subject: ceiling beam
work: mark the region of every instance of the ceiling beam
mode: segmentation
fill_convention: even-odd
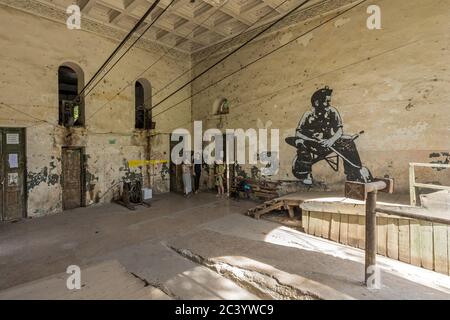
[[[275,4],[273,0],[261,0],[261,1],[274,10],[281,14],[283,14],[288,11],[281,8],[284,6],[279,6],[279,4]]]
[[[80,8],[81,12],[84,14],[88,14],[90,11],[95,5],[97,1],[98,0],[78,0],[77,3]]]
[[[127,15],[130,15],[133,10],[143,3],[141,0],[132,0],[125,8],[125,10],[120,11],[120,13],[111,19],[110,20],[109,22],[112,23],[116,23],[122,18]]]

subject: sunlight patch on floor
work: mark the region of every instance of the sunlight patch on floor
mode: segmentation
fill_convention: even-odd
[[[264,241],[268,243],[311,251],[328,255],[335,257],[364,264],[364,250],[345,246],[325,239],[319,238],[282,226],[274,229],[266,235]],[[383,271],[426,286],[448,293],[450,293],[450,277],[445,275],[434,272],[382,256],[377,256],[377,264]]]

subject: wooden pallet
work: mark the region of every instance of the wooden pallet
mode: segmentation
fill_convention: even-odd
[[[248,210],[247,215],[252,216],[257,219],[258,219],[263,215],[271,212],[277,210],[283,209],[288,211],[290,218],[294,218],[295,208],[300,208],[300,205],[307,200],[319,198],[324,197],[337,196],[339,195],[331,194],[328,192],[306,192],[300,191],[292,193],[273,199],[267,201],[260,205]]]
[[[290,218],[294,218],[294,208],[296,207],[298,208],[302,201],[300,200],[292,200],[286,199],[279,198],[267,201],[262,204],[248,210],[246,215],[252,216],[256,219],[260,219],[261,216],[276,210],[281,210],[283,209],[288,211]]]

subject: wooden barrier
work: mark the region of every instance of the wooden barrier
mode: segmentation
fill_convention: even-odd
[[[409,176],[410,192],[410,196],[411,206],[416,206],[417,204],[416,192],[416,188],[422,188],[438,190],[445,190],[450,191],[450,186],[445,186],[433,184],[428,184],[420,183],[416,182],[415,171],[415,167],[439,168],[440,169],[450,169],[450,164],[432,163],[409,163]]]
[[[441,273],[450,275],[450,229],[449,225],[429,221],[377,213],[376,222],[377,246],[377,254]],[[365,206],[362,201],[347,201],[344,206],[343,202],[333,203],[337,210],[331,210],[331,205],[322,206],[320,202],[306,202],[301,205],[302,213],[302,225],[306,233],[317,236],[357,248],[365,249]],[[326,211],[319,208],[323,206]]]

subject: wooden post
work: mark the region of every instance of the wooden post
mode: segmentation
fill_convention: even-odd
[[[394,189],[394,179],[382,178],[384,179],[375,179],[374,182],[366,183],[347,181],[345,187],[346,197],[359,200],[364,201],[366,206],[365,210],[365,236],[365,284],[370,289],[377,289],[380,285],[379,273],[376,264],[377,242],[376,217],[376,210],[377,192],[393,193]]]
[[[378,276],[375,269],[376,267],[377,240],[376,233],[376,212],[377,190],[375,189],[367,194],[366,207],[366,219],[365,234],[366,232],[365,249],[366,252],[365,257],[365,284],[369,287],[373,287],[371,282],[374,276]]]

